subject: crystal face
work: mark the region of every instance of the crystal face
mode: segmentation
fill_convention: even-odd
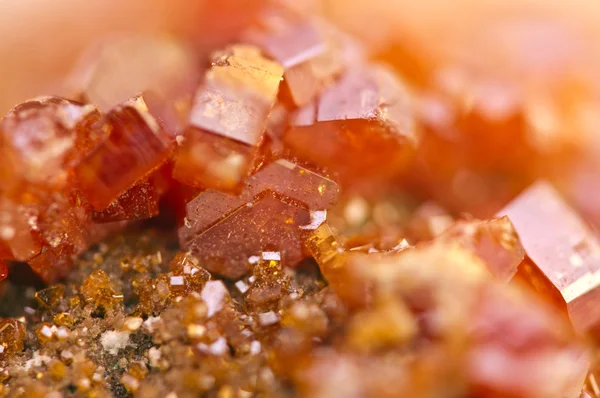
[[[27,184],[62,188],[66,183],[70,166],[80,155],[80,149],[85,146],[85,141],[93,140],[93,134],[87,133],[91,126],[100,116],[96,107],[55,97],[41,97],[21,104],[14,108],[3,119],[0,127],[2,160],[0,164],[4,172],[9,173],[3,181],[5,185],[4,190],[10,189],[11,185],[16,189],[21,189]]]
[[[269,164],[248,179],[244,190],[240,196],[234,196],[211,190],[207,190],[188,203],[187,208],[186,225],[179,230],[180,242],[203,260],[207,269],[231,278],[239,277],[248,271],[248,258],[264,251],[274,250],[282,252],[282,260],[285,265],[292,266],[298,263],[304,257],[303,248],[303,236],[305,231],[319,227],[312,222],[316,212],[324,212],[336,202],[338,189],[334,182],[289,161],[281,159]]]
[[[368,65],[363,67],[356,67],[347,71],[336,84],[324,91],[317,101],[298,111],[292,119],[292,127],[284,135],[284,141],[298,157],[338,173],[342,182],[347,185],[366,176],[385,179],[396,174],[406,166],[417,142],[417,138],[407,92],[402,82],[388,69],[380,65]],[[319,143],[315,150],[315,142]]]
[[[189,127],[184,134],[182,144],[179,148],[173,176],[180,181],[195,186],[203,186],[225,190],[234,190],[239,188],[255,163],[266,126],[269,113],[274,104],[283,71],[280,65],[264,58],[257,47],[238,45],[213,55],[212,67],[206,74],[204,83],[197,91],[190,117]]]
[[[139,180],[147,176],[167,160],[171,154],[173,148],[169,137],[152,116],[148,112],[148,108],[141,97],[137,97],[110,111],[102,121],[98,128],[107,133],[106,139],[102,142],[76,166],[75,173],[79,187],[90,203],[96,210],[103,210],[116,199]]]
[[[585,330],[595,325],[598,319],[591,307],[599,290],[598,258],[600,258],[600,244],[597,238],[571,208],[563,200],[551,185],[546,182],[539,182],[524,192],[499,213],[509,217],[521,240],[530,261],[523,271],[530,282],[535,286],[541,284],[540,289],[554,295],[558,293],[574,324],[579,330]],[[539,275],[538,279],[532,275]],[[535,271],[530,268],[535,267]]]

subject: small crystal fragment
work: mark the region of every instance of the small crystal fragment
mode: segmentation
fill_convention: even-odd
[[[61,284],[56,284],[42,290],[37,291],[34,296],[37,302],[42,306],[46,308],[52,308],[59,304],[62,300],[64,296],[65,286]]]
[[[528,258],[518,275],[527,281],[544,296],[548,297],[545,291],[553,297],[562,297],[560,305],[566,308],[575,327],[580,331],[584,331],[595,325],[600,319],[600,313],[595,308],[594,303],[600,293],[600,242],[578,216],[563,200],[549,183],[542,181],[533,185],[497,214],[508,216],[519,236]]]
[[[280,318],[278,314],[272,311],[269,312],[263,313],[262,313],[258,315],[259,322],[261,326],[269,326],[275,324],[279,322]]]
[[[255,164],[258,148],[262,141],[269,113],[274,104],[283,71],[279,65],[262,57],[259,50],[252,46],[236,45],[214,55],[212,67],[206,75],[204,84],[198,89],[190,117],[190,126],[185,133],[183,143],[178,149],[178,154],[173,174],[177,180],[192,186],[215,188],[223,190],[238,190]]]
[[[81,287],[81,292],[86,302],[94,305],[95,306],[101,306],[106,309],[110,309],[122,301],[123,297],[121,293],[117,292],[108,275],[105,271],[97,269],[93,271],[84,282]]]
[[[224,306],[225,302],[229,296],[227,289],[224,284],[220,281],[208,281],[205,286],[201,293],[201,296],[208,308],[207,316],[211,317],[220,311]]]
[[[21,352],[24,348],[24,342],[26,335],[25,325],[16,319],[10,318],[7,318],[0,320],[0,358],[4,359],[16,353]]]

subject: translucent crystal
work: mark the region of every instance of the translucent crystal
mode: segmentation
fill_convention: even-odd
[[[529,260],[519,274],[544,296],[556,297],[557,292],[561,299],[559,304],[567,309],[574,326],[579,330],[587,330],[598,322],[600,315],[594,308],[593,304],[600,291],[600,274],[598,270],[600,255],[600,243],[586,225],[566,203],[549,183],[540,181],[528,189],[497,214],[507,216],[515,227]]]
[[[256,25],[245,33],[243,40],[258,46],[268,55],[280,63],[284,69],[284,81],[288,94],[296,106],[302,106],[307,104],[311,101],[339,75],[350,62],[349,58],[352,50],[359,52],[358,45],[324,21],[314,18],[307,18],[289,9],[273,8],[264,11]]]
[[[105,209],[101,211],[92,211],[92,219],[96,222],[103,223],[108,222],[146,219],[159,215],[158,200],[158,193],[154,184],[147,180],[138,183],[121,195],[117,200],[113,202]]]
[[[171,140],[149,113],[146,105],[141,97],[137,97],[110,111],[103,120],[99,128],[108,132],[108,137],[103,141],[76,166],[75,173],[77,183],[82,192],[94,209],[99,211],[103,210],[140,180],[146,177],[168,159],[172,150]]]
[[[316,102],[298,111],[292,120],[292,128],[284,134],[284,141],[298,157],[338,173],[343,183],[351,185],[365,178],[385,178],[395,175],[406,166],[417,144],[417,138],[408,93],[403,84],[392,71],[381,65],[355,66],[346,72],[337,83],[325,91]]]
[[[283,263],[292,267],[304,257],[302,247],[302,227],[311,224],[309,209],[327,209],[335,203],[338,191],[335,183],[319,175],[285,160],[279,160],[266,166],[249,179],[244,190],[240,196],[233,196],[210,190],[203,192],[187,205],[187,217],[190,225],[180,228],[180,241],[186,247],[190,248],[209,271],[216,272],[231,278],[237,278],[248,271],[248,258],[264,251],[280,251]]]
[[[262,57],[257,47],[236,45],[214,55],[211,69],[206,74],[204,83],[197,91],[190,117],[190,126],[186,131],[179,149],[174,171],[174,178],[189,185],[231,190],[238,189],[256,162],[258,148],[262,141],[269,113],[274,104],[282,74],[281,66]]]

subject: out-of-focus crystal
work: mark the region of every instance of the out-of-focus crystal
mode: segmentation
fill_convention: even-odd
[[[268,55],[280,63],[284,69],[284,83],[289,95],[296,106],[304,106],[313,100],[325,88],[330,85],[351,61],[355,61],[352,57],[358,58],[359,49],[357,44],[324,21],[313,18],[307,18],[289,9],[285,10],[281,7],[265,10],[256,25],[245,33],[243,40],[258,46]]]
[[[165,36],[137,36],[114,37],[92,47],[83,55],[68,81],[67,88],[74,96],[97,106],[106,112],[133,97],[143,93],[151,114],[163,124],[168,133],[174,136],[182,131],[188,117],[193,92],[199,81],[202,68],[196,54],[187,44]]]
[[[284,135],[284,141],[296,156],[337,173],[344,184],[351,185],[366,178],[384,179],[396,174],[406,166],[414,151],[418,140],[413,120],[412,111],[406,87],[391,70],[381,65],[375,64],[364,66],[356,66],[346,72],[337,83],[325,91],[317,101],[299,110],[292,120],[292,126]]]
[[[85,148],[85,140],[90,141],[94,139],[94,133],[89,131],[94,123],[101,117],[96,107],[56,97],[40,97],[23,103],[12,109],[0,122],[0,152],[2,156],[0,167],[9,174],[3,181],[2,191],[31,189],[35,186],[47,188],[64,188],[74,161],[81,157],[81,150]]]
[[[508,281],[514,276],[525,257],[525,251],[513,226],[507,217],[483,221],[458,221],[443,233],[440,239],[446,239],[452,242],[456,242],[475,253],[487,266],[491,273],[501,280]]]
[[[508,216],[519,236],[528,258],[520,273],[537,291],[550,293],[552,297],[562,296],[561,305],[566,308],[575,327],[579,330],[584,331],[597,324],[600,319],[600,313],[594,304],[600,293],[600,244],[597,238],[575,212],[564,201],[549,183],[541,181],[529,188],[497,214]]]

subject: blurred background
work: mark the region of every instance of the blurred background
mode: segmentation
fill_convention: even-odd
[[[478,57],[480,61],[495,63],[498,56],[510,56],[511,51],[538,57],[538,62],[549,62],[544,56],[564,57],[577,62],[592,61],[600,50],[591,44],[597,40],[600,15],[600,4],[587,0],[564,1],[560,0],[419,0],[302,0],[293,3],[320,10],[343,28],[360,37],[374,50],[383,50],[393,42],[403,42],[419,51],[417,55],[441,56],[440,52],[450,59],[460,56]],[[233,32],[246,22],[261,0],[224,0],[217,2],[209,0],[91,0],[84,2],[73,0],[25,0],[21,1],[1,0],[0,5],[0,111],[5,112],[16,103],[46,91],[67,72],[78,55],[87,45],[108,34],[131,32],[168,32],[204,40],[216,31]],[[538,30],[537,36],[524,41],[519,27]],[[509,36],[501,33],[507,24],[516,28]]]

